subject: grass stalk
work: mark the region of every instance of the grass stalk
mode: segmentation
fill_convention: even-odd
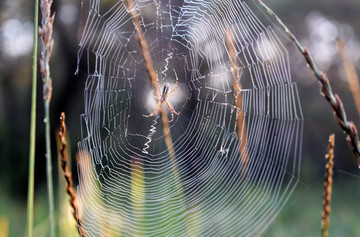
[[[50,104],[52,93],[52,80],[50,76],[50,67],[49,63],[52,51],[53,45],[52,32],[53,34],[53,27],[54,15],[51,15],[51,10],[52,0],[40,0],[40,7],[42,14],[42,23],[39,29],[39,34],[41,38],[42,42],[42,56],[40,60],[40,67],[43,83],[43,89],[44,111],[45,115],[44,117],[45,129],[46,151],[47,189],[48,188],[49,213],[50,229],[50,236],[55,237],[55,231],[54,198],[53,186],[52,169],[51,147],[50,126]]]
[[[150,55],[148,49],[148,45],[146,40],[142,29],[140,25],[140,20],[136,10],[134,9],[134,5],[132,0],[125,0],[126,3],[134,22],[137,33],[138,40],[142,48],[142,53],[146,63],[146,67],[152,84],[155,90],[157,97],[161,97],[161,92],[158,86],[158,80],[154,66]],[[159,110],[160,111],[163,123],[163,127],[166,143],[169,153],[170,157],[174,157],[175,154],[172,147],[173,145],[167,117],[166,111],[162,105]],[[178,168],[174,168],[175,172]]]
[[[151,83],[155,89],[155,93],[157,97],[161,97],[161,92],[158,86],[158,80],[152,59],[148,50],[148,44],[145,38],[143,31],[141,27],[139,18],[138,13],[135,9],[135,6],[132,0],[125,0],[128,9],[133,19],[135,27],[137,33],[137,37],[142,49],[142,54],[145,60],[145,65],[149,75]],[[182,200],[185,198],[184,193],[182,189],[179,171],[177,166],[175,153],[172,139],[170,129],[169,122],[165,108],[161,105],[159,110],[160,112],[163,125],[163,132],[165,137],[165,141],[169,155],[173,173],[175,179],[176,185],[181,196],[181,200],[180,203],[183,204]],[[191,223],[186,222],[186,232],[189,236],[189,224]],[[136,172],[133,169],[132,172]]]
[[[45,102],[44,106],[45,110],[45,119],[44,117],[45,125],[45,129],[46,151],[46,160],[47,182],[48,195],[49,207],[49,211],[50,231],[50,235],[51,237],[55,237],[55,218],[54,197],[53,184],[52,169],[51,152],[50,135],[50,131],[49,110],[49,103]]]
[[[66,137],[65,113],[63,112],[60,117],[61,122],[60,126],[60,130],[58,134],[59,139],[60,143],[60,161],[61,167],[64,173],[64,177],[66,181],[67,185],[66,186],[66,190],[68,194],[70,197],[70,204],[73,210],[73,215],[77,224],[77,228],[79,233],[82,237],[86,236],[84,231],[82,227],[82,222],[80,216],[80,209],[78,205],[77,198],[77,196],[74,189],[73,190],[72,174],[69,167],[68,160],[66,153],[67,146]]]
[[[334,152],[335,140],[335,136],[333,133],[329,138],[328,153],[325,157],[327,162],[326,167],[326,172],[325,176],[324,189],[323,204],[321,228],[322,228],[322,236],[324,237],[329,237],[328,230],[330,223],[330,213],[331,209],[330,208],[332,189],[333,180]]]
[[[229,54],[230,60],[230,64],[233,76],[233,86],[235,98],[235,104],[238,109],[242,110],[243,103],[241,91],[243,87],[238,77],[239,73],[239,66],[237,60],[237,54],[234,37],[233,33],[231,28],[229,27],[226,32],[226,39],[227,49]],[[246,123],[245,112],[241,111],[237,117],[237,121],[238,133],[237,131],[238,138],[241,142],[239,152],[243,166],[242,171],[245,176],[248,168],[249,158],[248,151],[246,145],[247,144]]]
[[[38,11],[39,13],[38,4],[38,0],[35,0],[34,17],[34,31],[33,42],[33,60],[32,83],[31,109],[30,134],[30,138],[29,161],[28,187],[27,208],[27,237],[33,237],[33,223],[34,201],[34,182],[35,156],[36,122],[36,97],[37,89],[36,91],[37,83],[37,63],[38,59],[37,55],[38,35]]]
[[[333,111],[333,113],[337,122],[347,136],[346,135],[346,139],[351,149],[357,160],[358,167],[360,168],[360,143],[357,129],[355,125],[352,121],[347,120],[346,112],[341,99],[337,94],[334,94],[329,80],[327,74],[319,70],[310,53],[306,48],[302,46],[293,33],[289,30],[278,16],[264,3],[260,0],[256,0],[265,11],[271,16],[272,16],[284,31],[290,38],[302,54],[312,72],[320,84],[321,95],[327,100]]]
[[[360,119],[360,86],[359,79],[357,75],[355,67],[350,58],[347,52],[345,43],[343,40],[339,39],[338,38],[337,43],[338,49],[344,69],[348,83],[350,91],[351,91],[354,101],[355,102],[359,117]]]

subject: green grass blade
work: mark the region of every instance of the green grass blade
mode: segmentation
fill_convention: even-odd
[[[50,235],[51,237],[55,237],[55,229],[54,198],[53,183],[52,170],[51,151],[50,134],[50,130],[49,109],[49,103],[45,100],[44,99],[45,111],[45,128],[46,150],[46,156],[47,178],[48,199],[49,203],[49,211],[50,231]]]
[[[33,53],[33,62],[32,85],[32,89],[31,110],[30,133],[30,139],[29,162],[28,187],[27,213],[27,236],[32,237],[33,235],[33,223],[34,201],[34,178],[35,156],[35,143],[36,135],[35,137],[36,127],[36,98],[37,76],[37,63],[38,59],[37,56],[38,34],[38,0],[35,0],[34,20]]]

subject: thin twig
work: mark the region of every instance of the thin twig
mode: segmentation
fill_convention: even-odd
[[[160,91],[157,85],[157,79],[156,72],[154,68],[152,60],[148,50],[148,45],[143,33],[143,31],[140,24],[140,20],[137,12],[134,7],[132,0],[126,0],[127,6],[132,16],[134,21],[138,39],[141,45],[142,49],[143,56],[145,60],[147,69],[150,77],[151,82],[156,91],[156,96],[160,98]],[[163,130],[165,137],[165,139],[168,150],[175,174],[178,175],[177,169],[175,163],[175,153],[173,149],[173,144],[170,131],[169,124],[166,112],[163,106],[161,106],[160,110],[163,123]]]
[[[61,113],[60,122],[61,122],[60,126],[60,130],[58,134],[61,145],[60,146],[60,161],[61,167],[64,173],[64,177],[67,183],[66,190],[70,197],[70,203],[73,209],[73,215],[77,223],[78,231],[81,236],[85,236],[85,232],[82,227],[82,223],[79,212],[79,208],[77,204],[77,196],[73,188],[72,178],[72,174],[69,168],[67,155],[66,152],[67,143],[66,140],[66,131],[65,116],[65,112]]]
[[[332,108],[335,117],[337,122],[343,130],[347,135],[346,139],[356,158],[360,169],[360,149],[358,133],[357,129],[355,125],[352,121],[348,121],[346,116],[346,112],[344,108],[343,104],[339,96],[333,93],[330,83],[326,74],[318,69],[309,51],[301,45],[299,41],[296,38],[289,30],[278,16],[266,5],[260,0],[256,0],[267,12],[269,14],[273,17],[292,40],[303,55],[308,65],[320,83],[321,93],[329,103]]]
[[[343,40],[339,39],[338,38],[337,43],[337,44],[344,68],[350,91],[351,91],[353,98],[355,102],[359,117],[360,119],[360,90],[359,79],[356,72],[355,68],[349,57],[347,52],[345,43]]]
[[[322,220],[321,225],[322,223],[322,231],[323,237],[328,237],[328,229],[330,224],[330,220],[329,218],[331,210],[330,206],[331,202],[332,187],[333,179],[333,172],[334,160],[333,162],[334,156],[334,152],[335,136],[333,133],[329,138],[328,153],[325,157],[327,161],[325,178],[324,187],[325,191],[324,192],[323,203]]]
[[[233,73],[233,85],[235,97],[235,104],[237,108],[242,109],[243,102],[241,93],[242,87],[240,80],[238,80],[239,67],[236,56],[237,54],[235,44],[234,36],[232,31],[230,27],[229,27],[226,33],[226,40],[228,52],[229,52],[231,68]],[[238,137],[241,143],[239,151],[240,155],[243,157],[242,161],[244,166],[243,171],[245,175],[247,172],[247,166],[249,159],[247,150],[246,145],[247,141],[246,126],[245,116],[244,111],[241,111],[237,117]]]
[[[37,54],[38,38],[38,10],[39,12],[38,0],[35,0],[34,21],[34,31],[33,54],[33,60],[32,83],[32,87],[31,110],[30,133],[29,165],[28,184],[27,210],[27,237],[33,237],[33,229],[34,195],[34,178],[35,160],[35,156],[36,122],[36,110],[37,76],[37,62],[38,58]]]
[[[42,77],[43,83],[43,90],[44,110],[45,114],[44,118],[45,128],[46,152],[47,179],[49,206],[50,233],[50,237],[55,237],[55,226],[53,185],[51,156],[50,119],[49,115],[50,103],[52,92],[52,80],[50,76],[50,67],[49,62],[51,55],[53,47],[53,41],[52,37],[53,29],[54,13],[51,17],[51,10],[52,0],[41,0],[40,4],[40,8],[42,13],[42,24],[39,30],[39,34],[43,45],[42,50],[42,56],[40,60],[40,69]]]
[[[135,25],[136,30],[138,39],[142,48],[142,53],[145,60],[147,70],[149,74],[151,82],[156,91],[156,96],[160,96],[160,92],[157,86],[157,79],[156,72],[154,68],[152,60],[148,50],[148,45],[146,39],[145,39],[143,31],[140,24],[140,20],[137,12],[134,8],[134,4],[133,4],[132,0],[125,0],[126,3],[130,13],[133,18]],[[165,115],[165,113],[162,112],[162,115]]]
[[[125,0],[128,9],[130,13],[133,18],[138,39],[142,48],[142,53],[145,60],[147,70],[153,87],[155,88],[156,96],[160,97],[161,92],[158,87],[158,81],[155,69],[150,55],[148,49],[148,45],[141,27],[139,18],[138,13],[134,8],[135,7],[132,0]],[[165,108],[161,104],[160,110],[163,126],[163,132],[165,137],[165,141],[169,155],[172,166],[173,171],[176,182],[175,186],[179,188],[181,193],[183,193],[181,186],[180,176],[176,162],[176,158],[172,139],[170,129],[169,123]],[[188,232],[188,226],[187,228]]]

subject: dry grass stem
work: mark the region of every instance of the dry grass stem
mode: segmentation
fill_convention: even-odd
[[[341,58],[344,68],[346,76],[349,86],[349,88],[353,96],[359,116],[360,119],[360,90],[359,79],[356,72],[355,68],[349,57],[347,52],[345,43],[343,40],[339,39],[338,38],[337,43],[337,44]]]
[[[132,0],[126,0],[127,7],[130,13],[133,18],[137,34],[138,39],[142,48],[142,52],[146,63],[146,67],[150,77],[151,82],[156,91],[156,95],[160,98],[161,93],[157,85],[157,79],[156,72],[154,68],[152,60],[148,50],[148,45],[143,33],[143,31],[140,24],[140,20],[137,12],[134,8],[134,4],[133,4]],[[173,150],[173,144],[172,140],[166,112],[165,108],[161,105],[160,111],[163,123],[163,130],[165,137],[166,144],[168,149],[171,160],[174,166],[175,154]],[[177,173],[177,167],[174,168],[175,173]]]
[[[242,105],[243,103],[241,93],[242,86],[240,80],[238,79],[239,75],[239,67],[236,56],[237,54],[235,46],[234,36],[231,28],[228,28],[226,35],[226,41],[230,59],[231,67],[233,75],[233,85],[235,97],[235,104],[237,108],[242,109]],[[246,146],[247,140],[245,114],[241,110],[237,117],[238,137],[241,143],[239,151],[243,158],[243,162],[244,166],[243,173],[247,173],[246,166],[249,160],[248,154]]]
[[[60,130],[58,134],[61,145],[60,146],[60,164],[62,169],[64,173],[64,177],[67,183],[66,190],[70,197],[70,203],[73,209],[73,214],[78,226],[78,230],[80,235],[82,236],[86,236],[84,231],[82,227],[82,222],[80,217],[78,204],[77,200],[77,196],[73,188],[72,177],[71,171],[70,171],[68,163],[68,159],[66,153],[67,142],[66,141],[66,132],[65,117],[65,113],[62,113],[60,119],[61,124],[60,125]]]
[[[161,98],[161,92],[158,87],[158,80],[154,66],[150,55],[148,49],[148,45],[143,33],[140,23],[138,12],[133,8],[135,7],[132,0],[125,0],[128,9],[133,19],[137,33],[138,40],[142,48],[142,53],[146,63],[146,68],[149,74],[152,86],[155,88],[156,96]],[[172,166],[173,173],[176,181],[176,185],[180,190],[181,194],[183,192],[181,186],[179,171],[176,162],[176,158],[171,135],[169,123],[167,115],[165,108],[161,105],[159,110],[160,110],[162,120],[163,128],[163,132],[165,137],[165,141],[169,155]]]
[[[145,39],[143,31],[140,24],[140,20],[138,14],[138,12],[134,9],[134,5],[132,1],[133,0],[125,0],[128,9],[133,19],[139,42],[142,48],[142,53],[146,63],[146,67],[150,77],[152,84],[156,91],[156,95],[159,96],[161,92],[158,90],[157,83],[157,79],[156,72],[154,68],[152,60],[148,50],[148,45],[146,39]]]
[[[325,191],[324,192],[323,201],[322,220],[321,225],[322,223],[322,231],[323,237],[328,237],[328,229],[330,224],[330,220],[329,218],[331,210],[330,206],[331,202],[332,187],[333,179],[333,169],[334,163],[333,158],[334,160],[334,154],[335,136],[333,133],[329,138],[328,153],[325,157],[327,162],[326,167],[325,179],[324,186]]]
[[[55,14],[51,15],[51,10],[52,0],[41,0],[40,4],[40,8],[42,13],[42,24],[39,30],[39,34],[43,45],[42,56],[40,60],[40,69],[44,85],[43,86],[43,92],[44,100],[48,103],[50,102],[52,94],[52,80],[50,76],[50,68],[49,63],[53,47],[54,42],[52,38],[53,30],[53,25]]]
[[[349,145],[351,149],[357,160],[358,165],[360,169],[360,151],[359,138],[357,129],[355,125],[352,121],[347,120],[346,112],[344,108],[343,104],[339,96],[333,93],[330,82],[326,74],[318,69],[309,51],[301,45],[299,41],[296,38],[289,30],[277,15],[266,5],[260,0],[257,0],[259,3],[275,20],[288,35],[295,44],[299,50],[303,55],[309,67],[312,71],[320,84],[320,88],[321,94],[329,103],[332,108],[335,118],[337,122],[340,126],[347,136],[346,138]]]
[[[47,184],[48,189],[49,209],[50,235],[51,237],[55,237],[55,215],[53,183],[52,172],[52,165],[50,129],[50,102],[52,94],[52,80],[50,76],[50,67],[49,63],[53,47],[53,42],[52,35],[53,31],[54,13],[51,17],[51,10],[52,0],[40,0],[40,7],[42,14],[42,23],[39,29],[39,35],[41,39],[42,43],[42,50],[40,62],[40,70],[43,82],[44,117],[45,129],[46,155],[46,162]]]

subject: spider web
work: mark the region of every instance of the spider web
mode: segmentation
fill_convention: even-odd
[[[166,131],[159,111],[153,117],[144,117],[153,112],[159,100],[155,98],[155,89],[151,83],[133,18],[125,1],[110,1],[90,0],[87,18],[80,42],[78,62],[81,74],[87,78],[84,82],[84,112],[81,116],[81,140],[79,144],[79,195],[83,228],[89,236],[249,236],[263,233],[290,196],[299,181],[302,128],[302,115],[296,84],[291,81],[287,49],[283,46],[281,36],[263,16],[253,1],[204,1],[144,0],[134,1],[132,11],[136,11],[160,85],[161,92],[165,83],[169,83],[172,91],[176,81],[174,69],[180,81],[169,102],[178,113]],[[162,105],[171,120],[171,113],[166,105]],[[81,62],[86,62],[87,67],[80,67]]]

